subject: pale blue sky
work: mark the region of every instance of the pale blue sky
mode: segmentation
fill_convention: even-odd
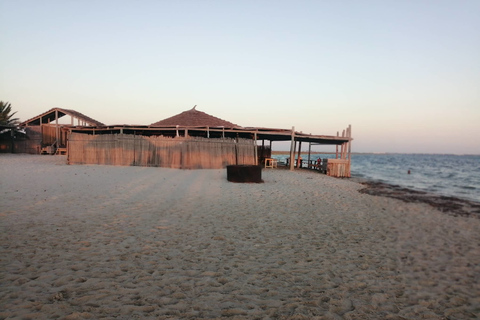
[[[0,0],[0,99],[11,103],[22,121],[55,107],[74,109],[107,124],[150,124],[198,105],[197,109],[240,125],[296,129],[308,133],[334,135],[351,124],[354,138],[353,152],[480,153],[480,0],[440,1],[213,1],[160,1]]]

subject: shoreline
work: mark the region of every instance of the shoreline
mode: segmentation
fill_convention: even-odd
[[[480,196],[478,184],[478,175],[474,175],[471,181],[463,180],[459,177],[451,181],[439,179],[429,180],[430,178],[427,173],[423,177],[422,174],[415,174],[415,168],[403,168],[397,167],[393,168],[394,173],[391,175],[387,172],[381,170],[377,172],[372,172],[371,168],[363,171],[364,159],[359,160],[359,164],[355,164],[355,157],[352,163],[352,175],[351,179],[356,179],[360,182],[365,181],[372,181],[376,183],[381,183],[390,184],[397,188],[403,188],[409,190],[429,193],[432,197],[436,195],[443,197],[449,197],[457,199],[461,202],[473,202],[467,206],[474,206],[475,203],[480,203]],[[408,171],[412,169],[414,178],[413,180],[409,174],[408,178],[403,178],[397,174],[403,170]],[[439,184],[446,186],[446,188],[438,188]],[[449,184],[453,184],[455,187],[449,188]],[[368,176],[373,174],[377,177],[375,178]],[[435,173],[429,172],[430,176]],[[467,193],[462,191],[468,190]],[[390,183],[390,180],[395,181]]]
[[[442,212],[454,215],[467,216],[467,217],[471,216],[480,219],[480,203],[472,200],[429,192],[422,191],[401,186],[364,178],[352,177],[352,181],[358,182],[366,187],[358,191],[361,193],[376,196],[390,197],[409,203],[423,203],[428,204]]]
[[[130,167],[87,165],[66,165],[64,156],[0,155],[0,192],[2,199],[0,214],[0,319],[133,319],[358,319],[473,318],[480,313],[480,220],[469,216],[446,214],[427,204],[361,193],[365,186],[349,179],[339,179],[301,170],[295,171],[268,169],[262,171],[263,184],[232,183],[227,181],[225,170],[184,170],[148,167]]]

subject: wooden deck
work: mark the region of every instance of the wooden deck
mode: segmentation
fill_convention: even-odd
[[[301,160],[298,166],[295,162],[295,169],[313,170],[333,177],[338,177],[343,178],[351,176],[350,167],[350,160],[346,159],[331,159],[323,158],[325,159],[313,160]],[[290,164],[287,158],[287,163],[278,162],[277,169],[290,169]]]

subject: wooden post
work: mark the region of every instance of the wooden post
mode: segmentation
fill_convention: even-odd
[[[291,140],[290,157],[290,170],[294,170],[294,158],[295,138],[295,127],[292,127]]]
[[[67,139],[67,146],[66,144],[67,154],[67,164],[71,165],[70,160],[70,145],[69,140],[70,142],[72,132],[71,127],[68,131],[67,136],[68,134],[66,141]],[[72,127],[73,125],[73,116],[72,118]]]
[[[338,159],[338,143],[336,146],[336,159]],[[337,137],[339,137],[339,133],[337,130]]]
[[[302,142],[300,141],[299,140],[299,145],[297,159],[297,168],[300,168],[301,167],[301,163],[300,159],[301,157],[301,146]]]
[[[270,158],[272,158],[272,140],[269,140],[270,155]]]
[[[309,142],[308,158],[307,163],[308,168],[310,169],[311,152],[311,142]]]
[[[350,162],[351,159],[351,140],[352,134],[351,129],[351,125],[350,123],[348,131],[350,140],[348,144],[348,158]]]
[[[209,133],[209,126],[207,126],[207,138],[210,138]]]
[[[178,129],[179,125],[176,125],[176,137],[179,137],[179,130]]]
[[[254,135],[254,145],[255,147],[254,151],[255,161],[255,165],[258,165],[258,156],[257,139],[257,132],[255,132]]]
[[[58,110],[55,110],[55,122],[56,120],[55,128],[56,128],[55,132],[56,144],[56,148],[60,147],[59,146],[58,141],[59,137],[58,118]]]

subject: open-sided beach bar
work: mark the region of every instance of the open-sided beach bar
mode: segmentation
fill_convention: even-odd
[[[308,144],[308,156],[306,168],[318,168],[319,166],[310,159],[311,149],[313,145],[336,145],[336,158],[324,163],[328,175],[338,177],[350,177],[351,133],[351,126],[334,136],[307,134],[290,129],[283,129],[256,127],[243,127],[200,111],[195,108],[149,125],[105,125],[74,110],[55,108],[22,123],[30,135],[36,138],[30,141],[29,148],[37,153],[56,154],[67,154],[69,164],[93,164],[151,166],[188,169],[224,168],[229,165],[259,165],[271,157],[272,142],[290,141],[290,159],[297,157],[297,161],[289,161],[288,166],[291,170],[302,167],[301,156],[302,145]],[[58,119],[64,116],[70,116],[71,120],[69,124],[60,124]]]
[[[291,141],[290,159],[294,159],[297,145],[299,155],[302,143],[306,143],[310,146],[315,145],[337,145],[337,158],[328,160],[329,167],[327,171],[329,175],[339,177],[350,177],[350,145],[351,141],[350,128],[341,136],[326,136],[306,134],[293,130],[265,128],[234,128],[199,126],[154,127],[150,126],[123,126],[69,127],[68,161],[73,164],[86,163],[155,166],[189,169],[198,168],[220,168],[234,164],[243,164],[255,165],[259,164],[258,150],[257,146],[260,142],[269,141],[271,151],[271,143],[275,141]],[[295,169],[295,162],[289,162],[290,169]]]

